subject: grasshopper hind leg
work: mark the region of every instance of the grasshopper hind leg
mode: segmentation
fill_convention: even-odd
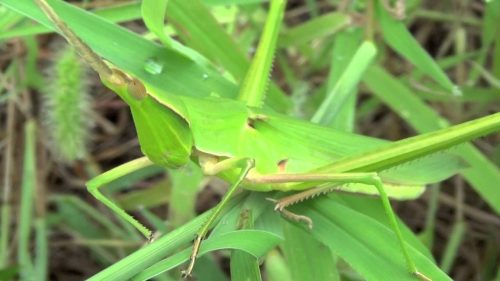
[[[310,173],[308,174],[287,174],[267,175],[249,179],[250,182],[259,183],[276,183],[307,182],[336,183],[340,184],[347,183],[360,183],[370,185],[375,187],[379,193],[382,204],[387,217],[399,243],[409,271],[418,279],[424,281],[432,280],[417,270],[415,264],[409,254],[408,248],[405,243],[394,212],[392,208],[388,197],[386,193],[381,180],[377,173],[353,173],[331,174],[320,174]],[[275,202],[275,209],[281,212],[285,217],[289,217],[295,220],[304,221],[310,226],[313,222],[308,218],[301,215],[295,214],[287,210],[286,207],[291,205],[334,190],[335,188],[316,187],[311,189],[300,192],[283,198]]]

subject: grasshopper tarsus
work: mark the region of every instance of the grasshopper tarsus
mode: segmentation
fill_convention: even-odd
[[[279,212],[282,216],[290,220],[291,220],[306,224],[308,228],[310,230],[314,229],[313,228],[313,223],[312,219],[304,215],[297,214],[295,213],[290,211],[283,207],[275,207],[275,211]]]
[[[197,256],[199,252],[200,246],[203,239],[203,235],[197,235],[193,243],[191,256],[190,254],[188,267],[186,269],[181,271],[181,276],[184,280],[190,277],[194,268]]]
[[[183,279],[187,279],[191,277],[191,275],[188,271],[187,273],[187,270],[182,270],[181,273],[181,278]]]
[[[155,238],[154,235],[154,233],[152,232],[148,235],[147,239],[147,243],[149,244],[153,242]]]
[[[313,230],[313,223],[312,219],[306,216],[297,214],[290,211],[286,209],[287,204],[283,204],[282,200],[278,200],[271,198],[266,198],[266,200],[267,200],[274,203],[275,205],[274,210],[278,212],[283,216],[288,219],[292,220],[306,224],[309,230]]]

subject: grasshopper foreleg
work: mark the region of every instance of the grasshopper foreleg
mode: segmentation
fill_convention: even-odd
[[[182,271],[182,277],[186,278],[190,276],[194,267],[195,262],[202,242],[215,220],[220,214],[225,206],[229,201],[245,178],[250,170],[256,165],[253,159],[245,158],[231,158],[217,162],[213,161],[213,158],[208,155],[201,154],[199,161],[204,173],[208,175],[214,175],[227,170],[240,167],[241,169],[240,173],[237,179],[230,187],[212,213],[209,218],[203,225],[198,232],[193,244],[193,246],[188,267]]]
[[[150,242],[152,238],[152,231],[147,228],[117,205],[109,199],[103,195],[99,189],[109,183],[129,173],[149,166],[154,165],[147,157],[143,157],[131,161],[121,165],[98,176],[87,182],[88,191],[98,200],[111,209],[113,212],[132,225],[146,237]]]

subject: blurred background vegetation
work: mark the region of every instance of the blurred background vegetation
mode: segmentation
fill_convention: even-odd
[[[83,65],[62,39],[20,14],[0,5],[0,165],[1,185],[0,280],[22,279],[41,280],[83,280],[143,245],[144,239],[129,226],[116,219],[86,191],[85,182],[94,176],[141,155],[131,117],[126,104],[99,83],[98,78]],[[374,25],[368,25],[367,1],[306,0],[302,1],[289,0],[272,78],[287,95],[270,94],[270,101],[278,109],[299,118],[309,120],[367,32],[373,32],[379,49],[378,66],[369,69],[355,96],[348,102],[357,110],[347,112],[334,127],[390,140],[395,140],[500,111],[500,1],[430,0],[384,1],[386,19],[377,14]],[[475,141],[475,146],[486,155],[476,158],[483,170],[465,179],[458,176],[432,188],[419,200],[395,203],[396,211],[431,250],[441,268],[455,280],[500,280],[500,211],[499,196],[500,135],[496,134]],[[216,179],[203,178],[195,166],[179,171],[167,171],[156,166],[130,175],[106,187],[106,192],[114,197],[121,206],[160,231],[175,228],[217,203],[226,185]],[[265,18],[267,5],[257,0],[204,0],[203,2],[234,41],[250,58]],[[153,40],[155,36],[148,32],[141,19],[140,2],[118,0],[88,0],[74,3]],[[221,252],[216,259],[200,259],[198,271],[205,272],[206,280],[224,280],[228,265],[227,257]],[[284,280],[290,270],[282,266],[282,252],[271,251],[263,267],[266,280]],[[179,39],[225,69],[231,68],[223,56],[196,39],[180,35]],[[342,267],[342,280],[358,280],[348,267]],[[166,31],[176,37],[176,28],[168,23]],[[416,41],[431,56],[427,56],[415,47]],[[157,71],[158,66],[153,63],[149,71]],[[388,88],[376,87],[382,81]],[[157,280],[170,280],[165,275]],[[238,70],[229,70],[234,77]]]

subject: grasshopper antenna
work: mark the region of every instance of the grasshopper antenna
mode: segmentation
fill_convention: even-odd
[[[91,50],[89,46],[82,41],[68,26],[67,24],[63,22],[50,5],[44,0],[34,0],[46,15],[56,26],[61,32],[68,42],[75,47],[75,48],[80,54],[87,62],[99,75],[101,79],[105,80],[112,81],[117,78],[112,70],[96,53]]]

